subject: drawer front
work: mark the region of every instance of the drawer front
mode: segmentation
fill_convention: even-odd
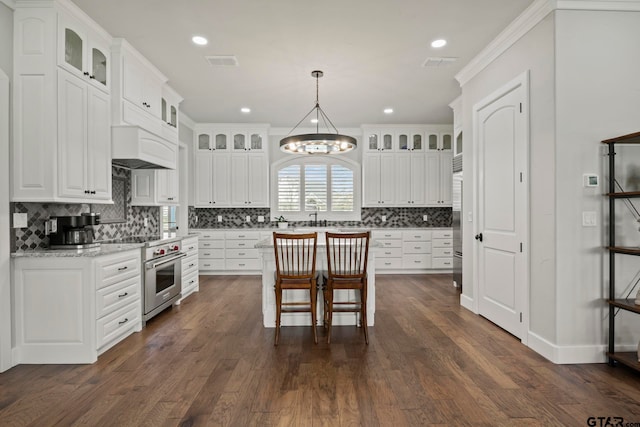
[[[182,277],[184,277],[190,274],[195,271],[196,273],[198,269],[198,257],[196,256],[189,256],[191,257],[184,258],[182,261]]]
[[[130,252],[114,257],[110,257],[103,259],[98,259],[96,265],[96,288],[98,289],[118,283],[130,277],[139,277],[141,270],[141,253],[139,250],[134,254]]]
[[[256,240],[256,241],[260,239],[260,232],[254,231],[229,231],[225,232],[225,239],[236,240]]]
[[[204,249],[198,252],[198,258],[201,259],[224,259],[225,254],[225,250],[223,249]]]
[[[385,248],[401,248],[402,246],[402,240],[399,239],[395,240],[379,239],[375,239]]]
[[[397,247],[399,248],[389,247],[390,248],[384,247],[386,248],[378,248],[376,252],[376,258],[398,258],[402,257],[402,248]]]
[[[188,276],[183,278],[182,289],[182,293],[184,294],[188,293],[191,289],[199,285],[199,277],[197,272],[194,272],[189,275]]]
[[[133,328],[140,324],[141,320],[141,303],[135,302],[97,320],[97,343],[98,349],[119,337],[123,337],[129,334]]]
[[[440,238],[438,239],[433,239],[432,243],[433,245],[433,247],[452,247],[452,239]]]
[[[199,250],[208,249],[223,249],[224,247],[224,243],[225,243],[224,239],[219,239],[221,240],[200,240],[198,244],[198,248]]]
[[[403,263],[402,258],[382,258],[376,257],[375,263],[376,267],[376,270],[395,269],[400,269],[403,267]]]
[[[431,268],[431,255],[410,254],[412,255],[405,255],[403,259],[403,268],[410,269],[418,268],[420,269],[427,268]]]
[[[258,249],[226,249],[226,258],[229,259],[233,258],[240,259],[259,259],[259,254]]]
[[[199,232],[199,239],[202,240],[224,240],[225,233],[222,231],[214,232],[216,231],[201,231],[203,232]]]
[[[431,253],[431,242],[418,241],[412,242],[407,242],[403,243],[403,254],[427,254]]]
[[[96,293],[96,317],[99,318],[118,309],[136,301],[140,302],[141,284],[140,276],[127,279],[120,283],[99,289]]]
[[[452,230],[433,230],[432,233],[432,238],[434,239],[438,239],[442,238],[447,239],[452,239],[453,235],[453,234]]]
[[[229,249],[251,249],[255,248],[255,244],[259,241],[257,240],[227,240],[226,243],[226,248]]]
[[[372,238],[377,240],[384,239],[402,239],[402,231],[398,230],[373,230],[372,233]]]
[[[432,236],[432,232],[429,230],[414,230],[412,231],[403,231],[402,236],[404,241],[427,241],[431,240]]]
[[[452,269],[453,265],[453,263],[452,258],[432,258],[432,268],[437,269]]]
[[[259,259],[227,259],[225,264],[226,270],[261,270],[261,263]]]
[[[217,271],[221,271],[225,269],[225,259],[199,259],[199,271],[211,271],[215,270]]]
[[[451,248],[443,248],[433,247],[432,250],[432,256],[435,257],[452,257],[453,255],[453,249]]]
[[[197,253],[198,249],[198,238],[196,237],[191,237],[182,240],[182,251],[190,255],[193,253]]]

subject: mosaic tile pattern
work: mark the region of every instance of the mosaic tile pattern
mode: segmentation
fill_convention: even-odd
[[[49,247],[49,239],[45,234],[45,221],[51,216],[60,216],[79,215],[85,212],[90,212],[90,204],[84,204],[27,203],[17,202],[10,205],[10,212],[28,213],[28,224],[26,229],[13,229],[13,246],[12,251]],[[160,234],[160,207],[131,206],[131,192],[127,191],[127,223],[100,224],[94,228],[96,240],[103,240],[143,234]],[[126,189],[130,189],[131,173],[128,169],[113,167],[112,172],[115,177],[124,177],[127,181]],[[148,218],[148,227],[144,227],[144,218]]]
[[[404,228],[435,227],[452,227],[452,208],[361,208],[362,221],[328,221],[327,226],[346,227]],[[274,227],[277,223],[268,221],[261,223],[257,222],[257,216],[264,216],[267,220],[272,219],[268,208],[235,209],[231,208],[201,209],[189,207],[189,228],[217,228],[221,229],[242,228],[263,228]],[[307,226],[311,225],[309,221],[290,222],[290,226],[294,227]],[[224,222],[217,222],[217,215],[223,216]],[[251,216],[251,222],[246,222],[246,216]],[[386,221],[382,223],[381,216],[386,216]],[[428,221],[423,220],[424,215],[428,215]]]

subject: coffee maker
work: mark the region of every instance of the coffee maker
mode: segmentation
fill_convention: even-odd
[[[51,231],[49,234],[50,249],[85,249],[99,246],[99,243],[94,242],[94,226],[100,223],[100,213],[82,213],[81,215],[75,216],[51,216],[48,222]]]

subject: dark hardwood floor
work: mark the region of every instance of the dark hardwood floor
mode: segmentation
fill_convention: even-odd
[[[318,345],[313,344],[310,327],[283,328],[278,348],[273,346],[273,329],[262,328],[260,277],[254,276],[201,276],[200,292],[189,297],[179,308],[169,309],[148,323],[146,328],[102,355],[94,365],[20,365],[0,375],[0,426],[98,425],[111,426],[339,426],[515,425],[566,426],[604,425],[598,420],[588,425],[588,417],[622,417],[625,423],[640,423],[640,375],[622,367],[611,368],[605,364],[579,365],[553,365],[489,322],[459,307],[457,293],[450,283],[450,275],[378,276],[375,326],[369,329],[370,345],[366,346],[360,330],[354,327],[334,327],[331,346],[327,345],[320,327]]]

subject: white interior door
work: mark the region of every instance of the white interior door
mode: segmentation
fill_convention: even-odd
[[[478,268],[478,313],[520,339],[525,335],[523,316],[527,302],[526,293],[528,287],[527,272],[526,241],[528,225],[527,214],[528,189],[525,183],[528,146],[527,81],[525,76],[524,80],[516,80],[475,108],[478,163],[477,175],[478,191],[478,218],[476,231]]]

